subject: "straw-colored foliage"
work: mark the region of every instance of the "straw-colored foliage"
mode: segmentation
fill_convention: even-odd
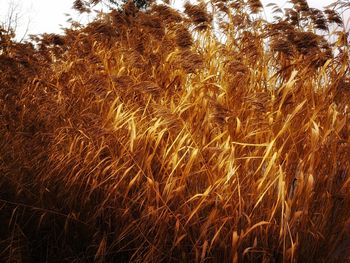
[[[141,12],[130,3],[121,10],[102,15],[87,26],[74,25],[62,35],[44,35],[36,38],[36,45],[12,42],[10,34],[1,31],[0,40],[0,258],[9,262],[253,262],[348,262],[350,255],[350,114],[349,46],[335,5],[323,13],[308,7],[306,1],[292,1],[295,5],[284,13],[275,5],[276,20],[272,23],[265,22],[260,1],[213,1],[209,4],[186,4],[182,14],[165,5],[154,5]]]

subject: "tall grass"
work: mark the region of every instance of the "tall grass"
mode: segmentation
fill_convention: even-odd
[[[166,5],[153,5],[145,11],[140,11],[130,2],[121,10],[102,15],[88,26],[74,25],[62,35],[44,35],[35,38],[36,45],[15,43],[5,31],[0,34],[0,108],[0,223],[0,257],[7,262],[254,262],[346,262],[350,260],[350,137],[350,108],[349,49],[343,25],[336,10],[330,7],[325,13],[309,8],[306,1],[293,1],[293,8],[282,14],[272,24],[263,19],[260,1],[240,1],[214,1],[210,4],[186,4],[184,13],[179,13]],[[329,36],[335,39],[332,43],[326,40]]]

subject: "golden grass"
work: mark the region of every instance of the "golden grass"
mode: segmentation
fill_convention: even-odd
[[[112,11],[85,27],[71,27],[63,36],[45,35],[37,39],[39,45],[13,43],[5,31],[1,33],[0,60],[1,78],[0,107],[0,191],[1,226],[0,257],[7,262],[84,262],[88,261],[175,262],[346,262],[350,256],[350,163],[350,111],[349,48],[342,30],[324,36],[316,35],[314,30],[323,28],[317,12],[308,9],[303,1],[294,1],[301,22],[289,17],[271,24],[259,17],[260,1],[234,2],[215,1],[212,7],[186,4],[185,16],[164,5],[154,5],[147,11],[138,11],[130,4],[122,11]],[[327,23],[340,23],[335,10],[329,10]],[[339,39],[332,45],[324,39],[335,34]],[[220,23],[220,34],[214,32],[214,20]],[[300,28],[298,22],[308,24]],[[317,18],[307,20],[312,14]]]

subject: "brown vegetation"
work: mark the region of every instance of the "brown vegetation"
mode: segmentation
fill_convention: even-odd
[[[164,5],[153,5],[145,11],[139,11],[130,3],[121,11],[113,10],[85,27],[76,26],[66,30],[64,35],[44,35],[36,38],[36,44],[13,42],[8,32],[0,31],[0,229],[0,259],[9,262],[232,262],[347,262],[350,257],[350,114],[349,48],[346,35],[341,28],[322,36],[315,33],[318,28],[323,30],[341,22],[335,9],[326,10],[325,15],[310,9],[305,1],[292,1],[295,7],[273,23],[268,23],[257,15],[261,7],[260,1],[213,1],[214,7],[188,4],[183,15]],[[213,20],[217,16],[221,33],[214,33]],[[337,39],[332,43],[325,39],[330,35]]]

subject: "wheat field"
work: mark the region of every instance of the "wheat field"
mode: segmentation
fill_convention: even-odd
[[[349,46],[346,30],[339,11],[350,7],[345,1],[338,1],[323,12],[310,8],[305,0],[293,0],[291,9],[283,11],[276,5],[272,6],[276,16],[273,22],[266,21],[260,0],[186,3],[182,14],[166,4],[153,4],[141,11],[130,1],[122,9],[99,15],[95,21],[85,26],[74,23],[62,35],[46,34],[33,37],[30,43],[13,42],[11,32],[0,31],[0,260],[6,262],[350,262],[350,101]]]

